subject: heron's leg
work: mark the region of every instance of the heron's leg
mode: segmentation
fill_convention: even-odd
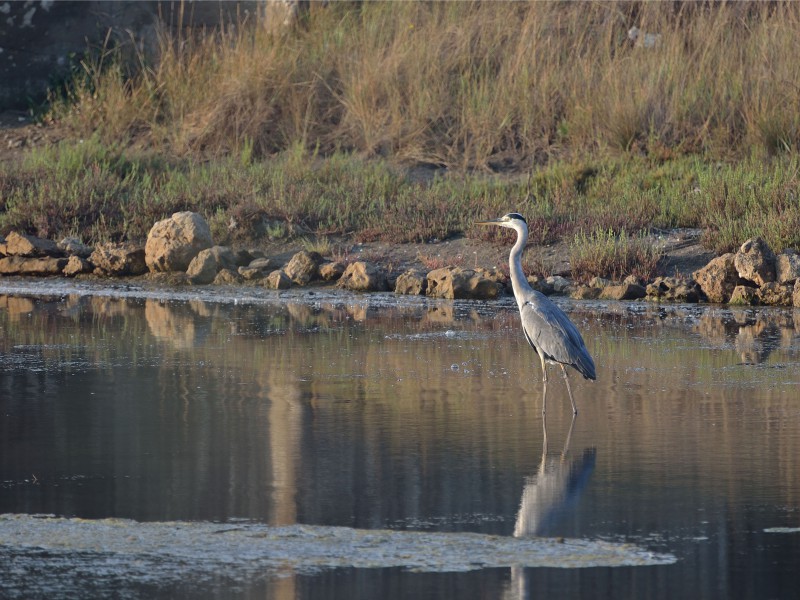
[[[564,447],[562,453],[562,459],[566,456],[569,450],[570,443],[576,417],[576,413],[573,413],[572,421],[569,428]]]
[[[547,380],[547,376],[546,363],[545,358],[543,353],[539,353],[539,356],[541,361],[542,371],[543,381],[546,385]]]
[[[544,460],[546,456],[548,447],[547,432],[546,418],[546,414],[543,407],[542,413],[543,415],[542,423],[543,425],[543,446],[542,455]],[[545,391],[543,395],[543,405],[544,407],[544,403],[546,394],[546,383],[544,386]]]
[[[546,412],[546,401],[547,383],[545,380],[543,383],[542,404],[542,414],[544,415]],[[545,444],[546,442],[546,430],[545,432]],[[545,426],[544,424],[543,422],[543,426]]]
[[[572,406],[573,411],[573,415],[576,415],[578,411],[574,400],[569,381],[567,372],[565,367],[563,364],[559,363],[561,367],[564,379]]]

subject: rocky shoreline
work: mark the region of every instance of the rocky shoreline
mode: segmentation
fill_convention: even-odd
[[[362,259],[336,260],[312,251],[299,250],[286,259],[262,251],[214,245],[209,227],[201,215],[191,212],[180,212],[153,225],[144,247],[130,242],[101,244],[92,248],[71,237],[57,242],[15,232],[0,240],[0,276],[55,276],[81,278],[143,277],[169,285],[256,285],[271,289],[287,289],[294,286],[331,285],[357,292],[390,291],[401,294],[451,299],[493,299],[509,292],[507,278],[500,269],[476,266],[471,268],[450,265],[422,268],[418,265],[395,266]],[[776,255],[763,240],[756,238],[745,242],[738,251],[713,258],[704,266],[691,272],[646,281],[630,276],[619,283],[596,277],[587,284],[580,284],[558,274],[546,278],[528,277],[532,286],[546,295],[565,295],[577,299],[635,300],[690,303],[703,302],[744,305],[800,306],[800,254],[788,249]]]

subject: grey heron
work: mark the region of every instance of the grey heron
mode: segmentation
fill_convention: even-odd
[[[556,363],[561,367],[573,410],[573,415],[578,413],[572,393],[567,373],[566,366],[573,366],[585,379],[596,380],[595,364],[587,349],[580,333],[564,312],[543,294],[533,289],[528,282],[522,270],[521,256],[528,240],[528,229],[526,219],[518,213],[509,213],[497,219],[475,223],[479,225],[494,225],[512,229],[517,232],[517,238],[509,256],[509,266],[513,292],[519,309],[523,332],[528,342],[540,357],[543,375],[543,384],[546,392],[547,376],[546,363]],[[546,395],[543,399],[542,413],[546,411]]]

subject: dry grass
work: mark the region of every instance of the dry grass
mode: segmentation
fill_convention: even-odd
[[[653,245],[642,235],[629,236],[624,230],[618,233],[610,230],[596,230],[588,234],[581,232],[576,235],[570,246],[570,263],[573,274],[580,280],[586,281],[595,276],[605,277],[618,282],[628,275],[634,275],[646,280],[651,280],[656,274],[659,261],[662,255],[660,249]]]
[[[247,24],[212,33],[162,38],[158,63],[141,64],[132,78],[105,52],[85,64],[86,78],[75,85],[69,102],[55,112],[83,132],[99,130],[106,140],[145,138],[150,144],[186,155],[266,155],[298,145],[325,155],[337,150],[450,167],[508,171],[597,150],[644,153],[658,158],[702,151],[721,158],[798,149],[800,138],[800,107],[797,102],[800,61],[796,61],[796,33],[800,28],[800,3],[723,3],[540,2],[518,3],[473,2],[443,3],[369,2],[314,5],[304,25],[284,35],[272,35],[261,27]],[[632,25],[661,35],[655,48],[634,48],[625,35]]]

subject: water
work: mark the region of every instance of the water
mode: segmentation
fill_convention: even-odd
[[[571,378],[580,413],[573,422],[564,384],[552,366],[544,427],[539,362],[522,339],[513,302],[437,302],[380,295],[214,290],[165,293],[132,286],[97,288],[82,284],[4,281],[0,294],[0,524],[0,598],[144,597],[185,598],[633,598],[795,598],[800,580],[800,470],[800,311],[604,303],[562,303],[582,331],[597,364],[599,379],[593,383]]]

